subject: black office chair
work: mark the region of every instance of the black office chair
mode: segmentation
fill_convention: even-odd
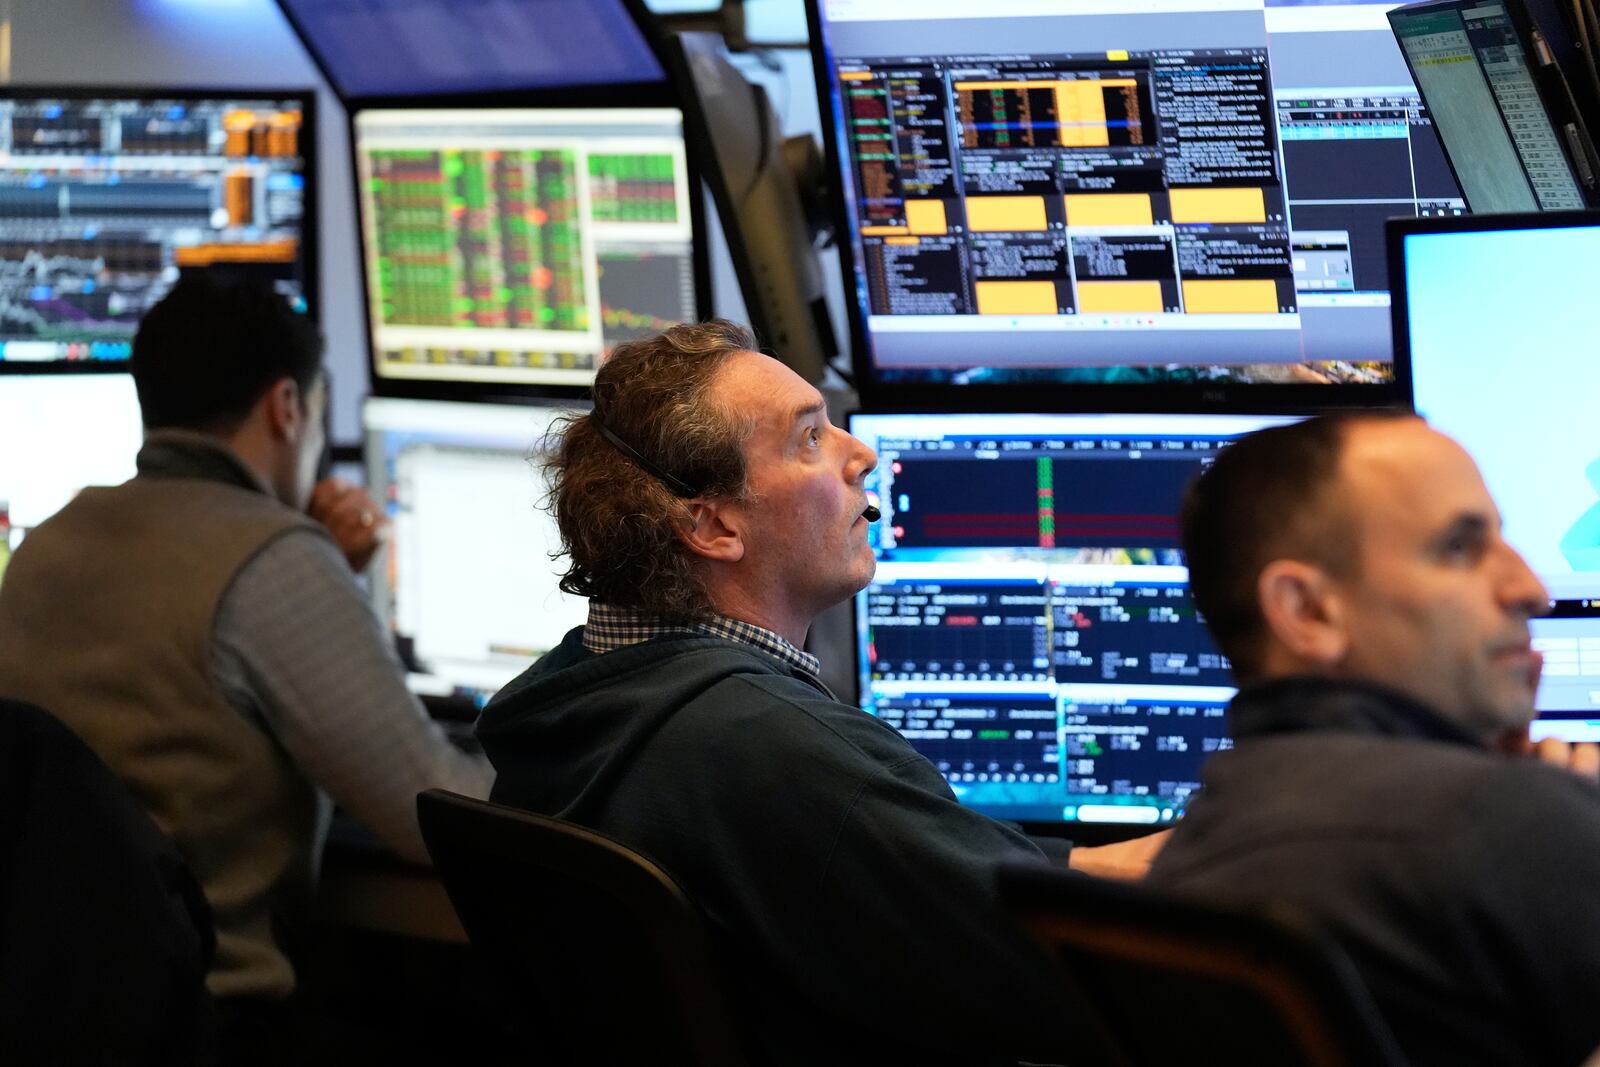
[[[603,835],[566,822],[431,789],[418,796],[418,815],[423,837],[472,944],[502,981],[531,998],[541,1021],[524,1029],[545,1063],[553,1057],[575,1065],[647,1063],[661,1067],[743,1067],[746,1061],[701,915],[675,880],[655,863]]]
[[[99,756],[58,718],[30,704],[0,698],[0,1059],[10,1063],[117,1064],[129,1067],[183,1067],[216,1061],[215,1019],[203,982],[215,948],[211,915],[201,889],[173,845]]]
[[[1181,1062],[1328,1067],[1403,1067],[1405,1060],[1347,957],[1293,916],[1278,908],[1249,911],[1176,896],[1144,886],[1106,881],[1037,865],[1006,865],[999,870],[1001,897],[1012,916],[1062,964],[1081,997],[1101,1016],[1102,1028],[1114,1038],[1126,1067],[1162,1067]]]

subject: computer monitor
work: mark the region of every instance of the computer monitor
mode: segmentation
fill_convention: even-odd
[[[1051,388],[1052,406],[1215,408],[1238,402],[1318,406],[1393,398],[1383,234],[1387,216],[1461,213],[1464,204],[1385,18],[1383,5],[1211,0],[1090,0],[1068,4],[876,0],[808,0],[831,178],[836,182],[858,374],[873,406],[932,404],[940,387],[978,387],[1005,405],[1038,405],[1040,388]]]
[[[554,88],[588,88],[664,81],[665,75],[639,21],[639,7],[631,0],[278,0],[279,5],[336,93],[346,102]]]
[[[1183,489],[1228,443],[1243,433],[1293,420],[1284,416],[933,414],[856,414],[849,428],[880,455],[867,490],[884,517],[870,531],[879,568],[855,602],[860,706],[894,726],[940,769],[962,802],[995,816],[1030,823],[1162,824],[1178,818],[1195,788],[1206,756],[1230,745],[1225,706],[1234,693],[1229,664],[1212,643],[1188,596],[1177,518]]]
[[[265,278],[301,304],[315,304],[315,249],[313,97],[308,91],[206,91],[32,88],[0,87],[0,330],[0,369],[25,372],[42,362],[127,360],[137,321],[185,272],[210,269]]]
[[[401,108],[358,110],[353,124],[375,392],[393,392],[401,382],[487,387],[522,385],[587,387],[604,353],[616,343],[701,317],[707,301],[703,247],[697,241],[698,198],[687,161],[682,112],[674,108]]]
[[[1533,26],[1519,0],[1432,0],[1391,10],[1387,14],[1413,74],[1435,120],[1456,177],[1472,211],[1495,213],[1584,209],[1594,197],[1593,149],[1561,76],[1552,63],[1541,62]]]
[[[552,404],[522,405],[369,398],[363,410],[370,491],[385,507],[394,524],[390,541],[372,571],[372,594],[378,615],[389,622],[408,664],[413,690],[426,696],[458,699],[470,707],[483,701],[586,620],[586,601],[558,590],[561,567],[550,556],[560,543],[553,518],[540,507],[546,487],[540,464],[549,432],[568,408]]]
[[[763,88],[750,83],[726,58],[722,37],[707,33],[684,33],[669,38],[665,45],[671,69],[687,106],[691,135],[697,139],[704,172],[721,220],[751,326],[763,345],[809,381],[820,381],[838,352],[837,340],[827,308],[824,279],[811,224],[801,198],[797,175],[787,162],[782,127]]]
[[[1476,461],[1501,510],[1505,538],[1523,554],[1551,591],[1552,614],[1534,621],[1535,643],[1546,655],[1537,701],[1540,733],[1562,732],[1600,739],[1600,432],[1593,414],[1600,394],[1600,364],[1594,357],[1600,318],[1600,213],[1544,213],[1391,224],[1397,364],[1417,410],[1438,429],[1461,442]]]
[[[0,582],[11,554],[32,529],[46,520],[86,487],[118,485],[135,474],[135,458],[144,438],[140,410],[131,377],[125,373],[103,374],[41,374],[0,376]]]

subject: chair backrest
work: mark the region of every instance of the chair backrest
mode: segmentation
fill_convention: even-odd
[[[742,1067],[746,1062],[703,920],[681,886],[655,863],[606,836],[566,822],[436,789],[418,796],[418,816],[423,837],[472,944],[511,991],[528,996],[548,1031],[530,1034],[544,1054],[580,1064],[640,1062],[667,1067]]]
[[[204,983],[215,945],[210,912],[201,889],[175,847],[101,758],[58,718],[32,705],[0,698],[0,1061],[15,1063],[109,1063],[173,1067],[212,1063],[216,1055],[213,1010]]]
[[[1405,1061],[1350,962],[1338,949],[1288,912],[1273,908],[1251,911],[1176,896],[1142,885],[1111,882],[1037,865],[1007,865],[999,872],[1001,895],[1011,915],[1061,963],[1081,999],[1097,1011],[1129,1067],[1192,1061],[1247,1064],[1301,1064],[1310,1067],[1402,1067]]]

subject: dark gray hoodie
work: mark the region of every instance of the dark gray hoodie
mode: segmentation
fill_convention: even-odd
[[[1024,835],[959,805],[940,773],[885,723],[832,698],[820,683],[753,647],[718,637],[673,634],[598,656],[582,647],[581,628],[490,701],[477,732],[498,773],[493,800],[595,827],[649,856],[674,875],[704,911],[724,956],[762,1063],[799,1065],[970,1064],[1064,1057],[1073,1044],[1052,965],[1011,928],[995,901],[993,867],[1000,860],[1044,856]]]

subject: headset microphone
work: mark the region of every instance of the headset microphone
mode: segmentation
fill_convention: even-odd
[[[881,517],[881,511],[875,506],[869,505],[864,510],[862,515],[870,523],[876,523]]]

